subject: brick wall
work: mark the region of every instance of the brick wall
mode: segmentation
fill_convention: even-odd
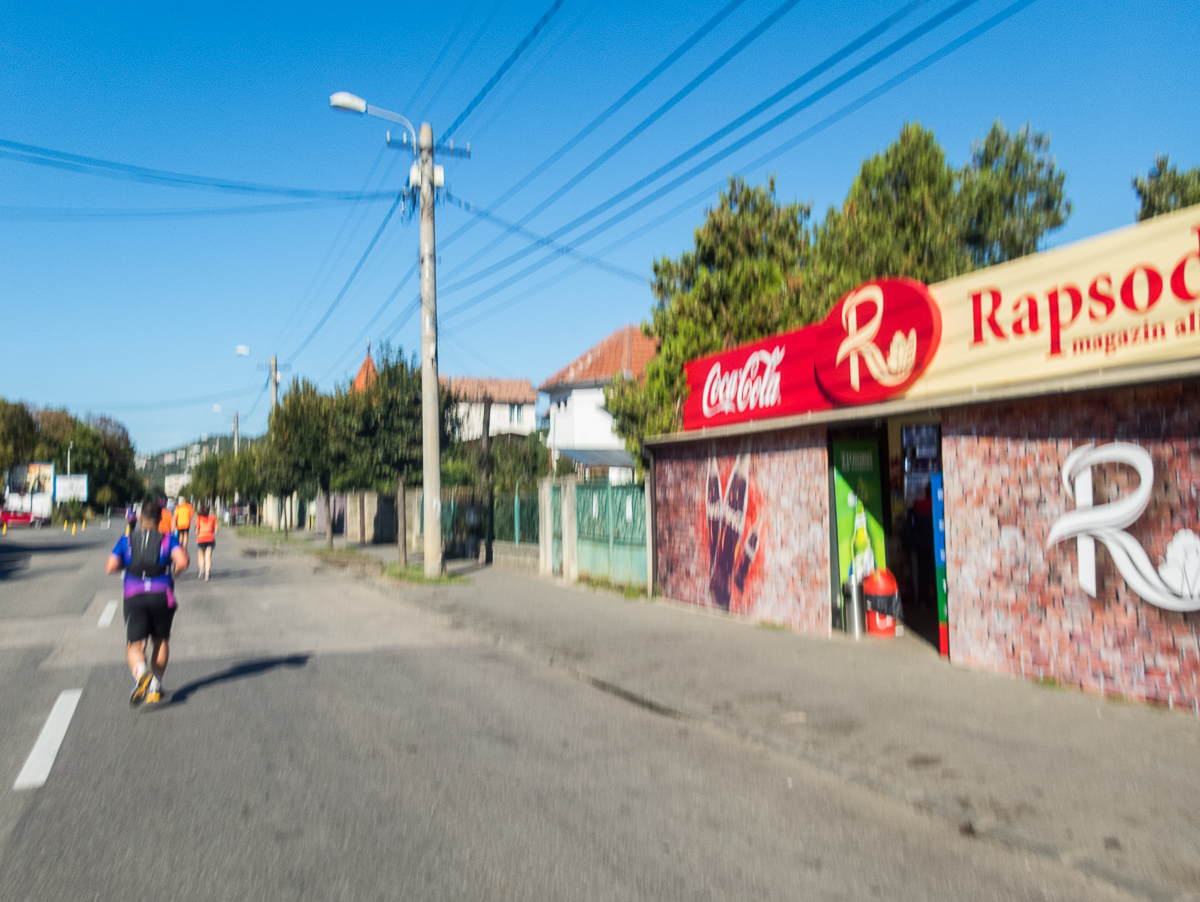
[[[1147,510],[1126,531],[1143,546],[1155,566],[1162,562],[1167,544],[1181,528],[1200,532],[1200,382],[947,410],[943,422],[951,660],[968,666],[1031,678],[1048,677],[1091,691],[1198,709],[1200,613],[1182,614],[1161,609],[1137,597],[1118,572],[1102,542],[1096,542],[1097,598],[1091,598],[1079,586],[1076,540],[1071,539],[1046,548],[1046,537],[1057,517],[1074,507],[1061,482],[1061,464],[1070,450],[1086,443],[1132,442],[1151,453],[1156,483]],[[1093,469],[1094,503],[1099,505],[1125,496],[1138,485],[1138,475],[1125,465],[1107,464]]]
[[[825,430],[809,428],[757,437],[663,447],[655,452],[654,506],[657,534],[658,591],[673,599],[703,606],[720,607],[747,618],[784,624],[804,633],[827,635],[830,629],[828,482]],[[706,492],[713,472],[728,497],[724,520],[733,528],[709,527],[714,506],[706,506]],[[716,580],[709,563],[718,560]],[[739,483],[746,486],[743,505]],[[750,550],[756,534],[758,547]]]

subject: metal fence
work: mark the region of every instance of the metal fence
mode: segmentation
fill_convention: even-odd
[[[638,484],[612,485],[607,482],[578,483],[576,490],[577,549],[580,575],[621,585],[643,585],[646,577],[646,528],[644,487]]]
[[[539,540],[539,497],[537,493],[501,493],[494,496],[493,505],[493,536],[495,540],[519,544],[536,544]]]

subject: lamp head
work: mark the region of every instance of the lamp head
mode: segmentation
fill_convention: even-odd
[[[329,101],[331,107],[361,114],[365,114],[367,109],[367,104],[365,100],[348,92],[341,91],[331,95]]]

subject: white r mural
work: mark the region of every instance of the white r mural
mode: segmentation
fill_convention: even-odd
[[[1047,539],[1047,546],[1076,537],[1080,586],[1093,598],[1096,594],[1095,542],[1099,541],[1106,547],[1118,570],[1131,589],[1144,600],[1165,609],[1183,612],[1200,610],[1200,536],[1188,529],[1179,530],[1167,546],[1164,561],[1156,568],[1139,542],[1124,530],[1139,518],[1148,506],[1154,483],[1153,459],[1146,450],[1132,443],[1115,442],[1103,446],[1085,445],[1069,453],[1062,466],[1062,479],[1067,494],[1075,500],[1076,510],[1065,513],[1053,524]],[[1105,504],[1093,505],[1092,467],[1108,463],[1122,463],[1135,469],[1140,480],[1136,490],[1127,496]]]

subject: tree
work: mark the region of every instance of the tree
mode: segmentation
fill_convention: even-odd
[[[258,483],[266,494],[275,496],[282,501],[289,498],[301,488],[302,475],[297,468],[293,459],[287,452],[280,448],[274,437],[269,435],[267,441],[260,443],[254,449],[254,467]],[[290,505],[285,504],[281,519],[286,540],[289,530],[288,512]]]
[[[1056,168],[1055,159],[1048,154],[1050,139],[1048,134],[1032,131],[1028,123],[1011,136],[997,119],[984,140],[972,144],[972,158],[962,172],[961,194],[964,209],[963,240],[976,267],[990,266],[1036,252],[1045,233],[1063,227],[1073,208],[1064,191],[1065,174]]]
[[[334,412],[347,445],[340,481],[348,487],[395,491],[398,517],[397,551],[401,566],[407,563],[406,535],[407,527],[404,489],[411,477],[420,471],[423,459],[421,374],[419,359],[406,360],[401,347],[394,350],[385,342],[376,356],[376,376],[364,392],[340,392]],[[440,449],[449,446],[452,431],[454,403],[447,389],[439,391]]]
[[[326,527],[326,547],[331,549],[333,542],[333,528],[330,498],[331,483],[339,466],[345,459],[347,446],[343,433],[334,417],[335,399],[320,392],[317,387],[307,380],[294,379],[279,405],[270,415],[269,432],[276,452],[285,456],[298,475],[299,480],[314,485],[324,496]]]
[[[1137,219],[1141,221],[1169,212],[1200,203],[1200,166],[1181,173],[1177,167],[1171,166],[1168,155],[1157,155],[1154,164],[1146,176],[1135,176],[1132,180],[1133,187],[1138,196],[1141,206]]]
[[[606,391],[606,404],[629,451],[639,460],[644,435],[679,430],[687,387],[683,367],[688,360],[823,319],[843,295],[861,282],[887,275],[904,275],[929,284],[1036,250],[1046,233],[1063,225],[1072,208],[1063,191],[1065,177],[1048,154],[1049,138],[1027,126],[1010,136],[997,121],[983,141],[975,143],[971,160],[962,171],[950,165],[932,133],[914,122],[904,126],[897,140],[882,153],[865,160],[840,209],[831,207],[822,222],[808,233],[808,207],[777,203],[773,180],[755,189],[734,178],[695,236],[695,246],[676,261],[664,259],[655,264],[655,304],[643,333],[659,340],[659,354],[647,367],[643,383],[618,377]]]
[[[912,122],[904,126],[897,141],[884,152],[864,161],[840,211],[831,207],[823,223],[815,230],[813,251],[805,268],[805,290],[811,297],[819,320],[848,290],[869,279],[887,275],[905,275],[929,285],[975,268],[963,238],[963,213],[957,189],[960,174],[946,162],[944,152],[931,132]]]
[[[773,177],[763,186],[749,186],[740,178],[731,178],[716,207],[707,211],[705,224],[694,232],[694,247],[675,260],[664,257],[655,262],[651,288],[657,301],[642,332],[659,341],[659,353],[647,366],[644,382],[618,376],[606,391],[606,405],[630,451],[638,457],[643,435],[674,430],[680,422],[680,406],[687,386],[682,366],[691,359],[815,320],[819,314],[801,290],[800,263],[809,243],[805,225],[810,208],[799,204],[781,205],[776,201]]]
[[[11,403],[0,398],[0,471],[6,471],[15,465],[29,460],[36,443],[36,422],[28,407],[21,402]]]

